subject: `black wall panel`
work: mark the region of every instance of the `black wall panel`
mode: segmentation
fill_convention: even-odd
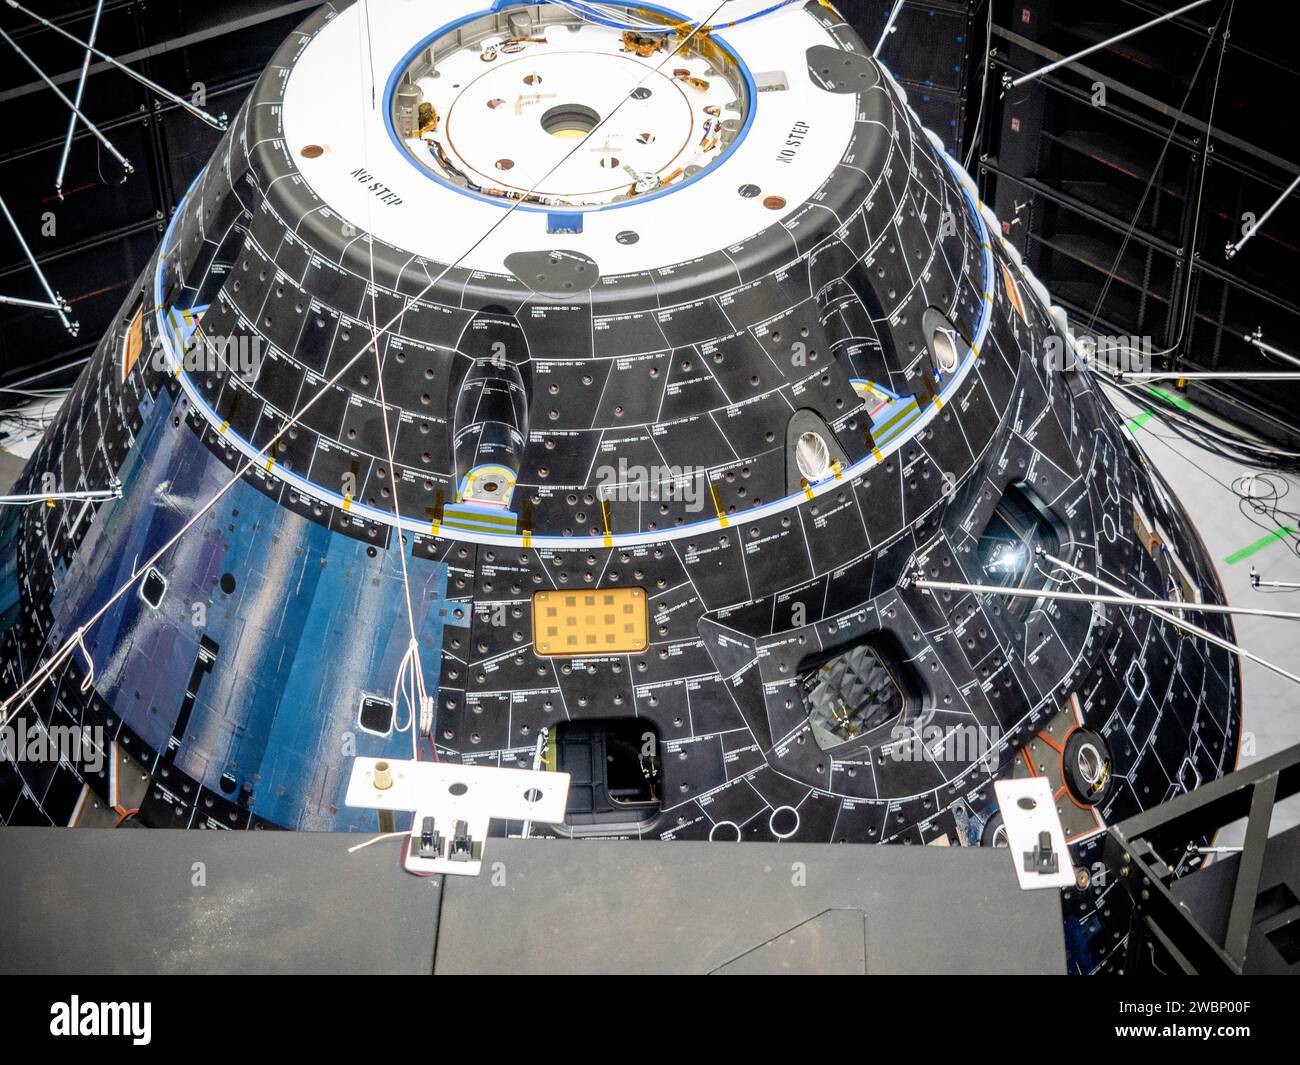
[[[129,285],[147,262],[173,209],[216,146],[220,133],[98,60],[86,84],[82,110],[136,169],[126,181],[122,168],[82,123],[77,126],[60,201],[54,183],[68,123],[68,109],[15,50],[0,38],[0,129],[0,192],[54,288],[68,301],[81,328],[72,338],[51,314],[0,306],[0,386],[51,368],[70,367],[70,372],[42,379],[42,384],[66,383],[103,333]],[[316,4],[296,0],[106,0],[96,46],[188,100],[202,92],[208,112],[234,114],[275,49]],[[83,50],[15,10],[0,6],[0,27],[70,97],[74,94]],[[28,299],[45,298],[9,227],[0,219],[0,293]],[[27,6],[83,40],[89,34],[94,5],[86,0],[34,0]]]
[[[1218,0],[1095,53],[1030,83],[1004,91],[1003,79],[1022,76],[1183,5],[1167,0],[995,0],[988,116],[978,134],[978,179],[1014,241],[1057,298],[1086,329],[1149,339],[1160,370],[1279,370],[1287,364],[1268,360],[1244,338],[1259,328],[1273,345],[1294,352],[1300,328],[1300,206],[1293,200],[1283,205],[1236,259],[1228,259],[1225,246],[1241,239],[1248,211],[1259,218],[1300,171],[1296,142],[1300,75],[1274,6]],[[1300,387],[1242,382],[1193,384],[1189,388],[1202,400],[1278,439],[1290,439]]]

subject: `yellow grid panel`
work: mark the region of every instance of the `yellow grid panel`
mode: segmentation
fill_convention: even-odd
[[[543,591],[533,596],[533,643],[535,653],[540,656],[562,657],[616,653],[638,653],[647,650],[649,625],[647,596],[641,587],[568,592]]]

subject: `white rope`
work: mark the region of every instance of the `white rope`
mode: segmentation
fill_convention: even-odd
[[[387,480],[391,486],[394,514],[400,516],[401,510],[398,488],[399,475],[396,466],[385,392],[383,360],[380,353],[373,228],[373,202],[367,199],[367,242],[371,312],[370,321],[379,399],[388,468]],[[422,659],[420,654],[406,553],[405,535],[399,526],[394,532],[401,570],[404,603],[410,640],[407,651],[399,668],[395,687],[394,712],[397,706],[396,689],[402,686],[403,674],[414,677],[417,692],[423,693],[424,688]],[[419,732],[411,728],[412,759],[419,762]],[[366,48],[370,48],[368,0],[364,0],[366,11]],[[415,720],[414,706],[408,701],[408,725]],[[368,145],[368,137],[362,136],[362,143]],[[368,152],[363,161],[368,165]]]
[[[410,836],[412,832],[406,831],[401,831],[382,834],[348,848],[348,853],[353,853],[385,840]]]
[[[74,634],[75,645],[81,652],[86,662],[86,674],[79,689],[84,693],[92,687],[95,677],[95,665],[93,660],[84,645],[84,638],[85,630],[83,626]]]

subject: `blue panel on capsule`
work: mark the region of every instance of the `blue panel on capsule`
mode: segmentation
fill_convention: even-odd
[[[583,230],[583,213],[552,212],[547,214],[548,226],[548,234],[581,234]]]
[[[342,801],[354,756],[412,758],[415,752],[405,702],[395,713],[399,730],[379,735],[359,729],[358,714],[362,693],[390,699],[410,638],[405,610],[393,610],[404,595],[399,550],[406,550],[413,609],[426,689],[436,696],[444,628],[457,604],[447,603],[447,565],[417,557],[396,538],[386,550],[332,531],[240,482],[157,564],[167,591],[156,608],[134,593],[123,595],[85,637],[86,649],[96,668],[95,687],[128,726],[155,751],[168,751],[175,768],[280,826],[313,830],[374,829],[377,813],[345,807]],[[232,475],[185,426],[174,428],[166,409],[147,424],[122,469],[124,496],[101,511],[52,603],[57,628],[65,638],[174,535]],[[192,677],[198,688],[180,736],[174,736]],[[215,646],[208,669],[196,670],[202,639]],[[420,757],[429,758],[428,741],[421,737]]]

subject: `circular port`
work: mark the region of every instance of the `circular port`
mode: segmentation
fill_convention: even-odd
[[[570,103],[552,107],[543,114],[540,120],[541,127],[552,136],[569,139],[580,139],[591,133],[601,123],[600,114],[586,105]]]
[[[1078,729],[1068,737],[1063,756],[1063,766],[1067,786],[1073,798],[1081,804],[1091,806],[1102,802],[1109,792],[1113,781],[1110,751],[1101,734],[1085,729]]]
[[[811,483],[824,479],[830,471],[830,453],[828,444],[820,434],[810,431],[801,435],[796,446],[796,463],[802,475]]]
[[[986,847],[1005,847],[1009,845],[1003,818],[1001,813],[995,813],[984,825],[980,839],[980,845]]]
[[[948,318],[936,308],[930,307],[924,313],[922,319],[922,327],[929,349],[932,363],[936,371],[948,375],[959,367],[961,357],[956,342],[956,329]]]

